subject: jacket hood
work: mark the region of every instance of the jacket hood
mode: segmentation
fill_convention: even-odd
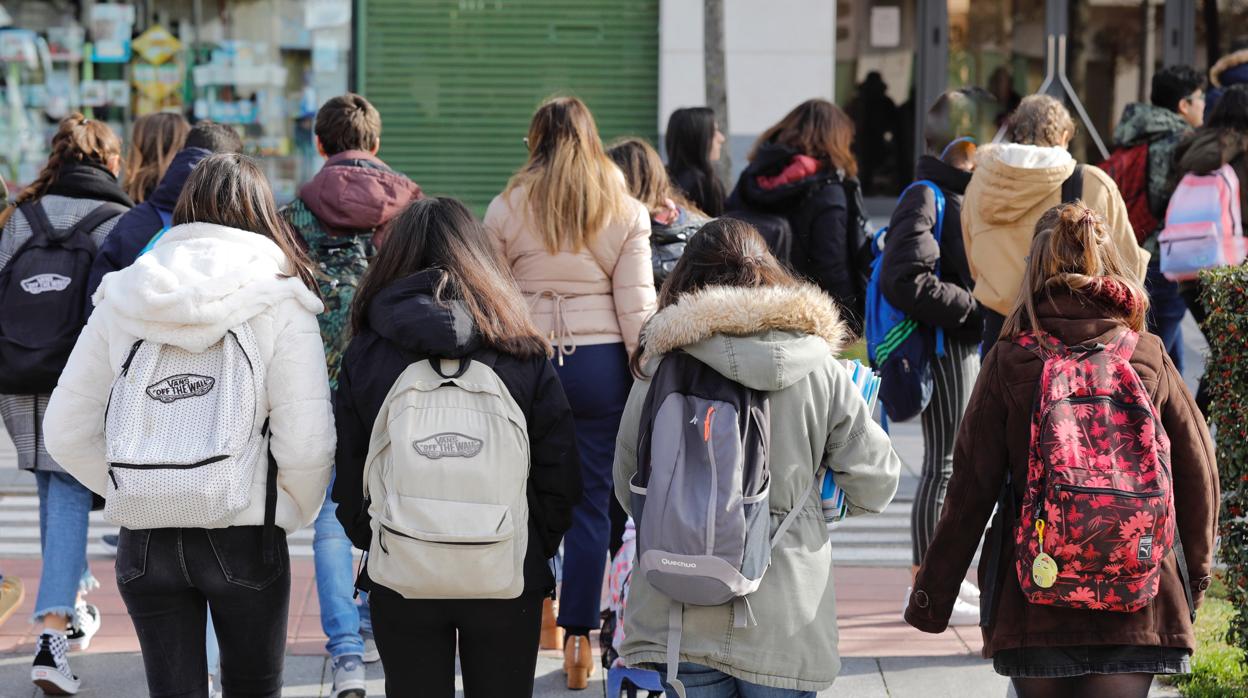
[[[1223,87],[1248,81],[1248,49],[1242,49],[1226,55],[1219,59],[1209,71],[1211,85],[1215,87]]]
[[[642,331],[643,365],[671,351],[681,349],[726,377],[754,390],[775,391],[792,385],[823,364],[829,355],[838,352],[849,333],[833,300],[813,285],[802,284],[794,287],[751,288],[712,286],[683,296],[674,304],[660,311],[648,321]]]
[[[916,165],[916,179],[927,179],[938,185],[941,189],[951,193],[963,194],[972,177],[972,172],[953,167],[937,157],[930,155],[922,155]]]
[[[1146,103],[1137,102],[1128,104],[1119,123],[1115,128],[1113,136],[1114,143],[1119,146],[1131,146],[1190,130],[1190,125],[1177,113],[1172,110]]]
[[[460,302],[453,301],[446,305],[436,302],[433,289],[442,275],[438,270],[425,270],[395,282],[378,293],[369,306],[368,324],[373,331],[407,351],[424,356],[456,358],[468,355],[480,348],[480,339],[470,315]]]
[[[284,276],[293,270],[276,243],[257,233],[206,223],[190,223],[171,227],[150,252],[139,257],[131,266],[105,276],[93,298],[97,307],[106,303],[122,329],[132,335],[198,352],[212,346],[230,329],[284,301],[294,299],[310,312],[319,313],[323,308],[320,299],[297,278]]]
[[[392,219],[412,201],[422,197],[421,188],[405,176],[392,170],[379,159],[364,151],[345,151],[328,159],[320,171],[300,189],[299,197],[331,234],[340,235],[371,233]]]
[[[1197,130],[1177,147],[1174,155],[1178,173],[1194,172],[1198,174],[1206,174],[1230,162],[1248,149],[1248,139],[1233,129],[1202,128]]]
[[[975,179],[991,183],[984,186],[978,212],[986,222],[996,225],[1011,225],[1016,223],[1039,203],[1052,197],[1074,170],[1076,162],[1065,148],[1012,144],[986,145],[978,151]]]
[[[184,186],[191,173],[200,161],[211,155],[212,151],[203,148],[193,147],[185,147],[177,153],[152,194],[146,201],[157,208],[172,212]]]
[[[837,176],[836,173],[820,168],[817,161],[790,148],[776,144],[768,144],[761,147],[742,173],[738,181],[737,190],[746,203],[765,208],[782,207],[795,198],[803,197],[812,189]]]

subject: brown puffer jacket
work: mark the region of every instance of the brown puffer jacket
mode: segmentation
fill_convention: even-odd
[[[964,574],[972,560],[1009,470],[1015,513],[1019,510],[1026,484],[1033,401],[1043,364],[1031,351],[1003,340],[986,356],[958,437],[952,475],[942,516],[919,573],[905,616],[907,623],[925,632],[944,632]],[[1132,614],[1031,605],[1023,596],[1014,567],[1014,520],[1002,521],[998,513],[986,538],[977,575],[982,589],[981,608],[989,621],[983,629],[985,658],[1000,650],[1021,647],[1092,645],[1133,645],[1195,648],[1195,641],[1183,584],[1173,554],[1165,560],[1158,594],[1146,608]],[[1131,360],[1157,408],[1170,441],[1177,529],[1184,549],[1196,606],[1209,583],[1219,500],[1219,487],[1212,443],[1204,420],[1158,337],[1143,333]],[[1122,330],[1102,305],[1071,293],[1054,293],[1053,301],[1044,300],[1037,308],[1041,326],[1069,346],[1095,340],[1106,341]],[[996,544],[998,532],[1006,533],[999,554]]]
[[[605,344],[623,342],[630,354],[637,346],[641,326],[657,308],[652,269],[650,240],[651,228],[649,213],[640,202],[628,198],[625,215],[607,225],[579,252],[564,251],[554,254],[549,253],[526,211],[526,189],[518,187],[493,199],[484,218],[484,224],[531,305],[531,313],[540,331],[552,339],[552,344],[566,352],[578,345]]]

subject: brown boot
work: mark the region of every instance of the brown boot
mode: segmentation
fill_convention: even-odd
[[[567,688],[571,690],[581,690],[587,688],[589,678],[594,672],[594,659],[589,638],[585,636],[568,636],[564,649],[564,665],[567,672]]]
[[[556,650],[563,647],[563,629],[556,625],[557,605],[554,600],[547,598],[543,602],[541,631],[540,638],[540,648],[547,650]]]

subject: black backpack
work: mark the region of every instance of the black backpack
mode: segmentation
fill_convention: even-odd
[[[725,212],[724,217],[736,219],[748,223],[756,229],[766,242],[771,253],[787,268],[793,269],[792,257],[794,236],[793,227],[788,217],[784,214],[755,208],[739,208],[740,209]]]
[[[31,228],[31,236],[16,252],[0,272],[0,394],[47,394],[54,389],[87,318],[86,282],[98,249],[90,234],[100,225],[124,213],[128,209],[116,203],[102,203],[67,230],[54,229],[41,203],[36,201],[22,204],[19,208]]]

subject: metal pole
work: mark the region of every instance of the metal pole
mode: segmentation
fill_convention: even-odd
[[[946,2],[927,2],[919,1],[917,5],[918,16],[916,17],[917,51],[914,92],[915,118],[914,144],[916,153],[923,153],[926,114],[929,107],[946,88],[948,71],[948,15]]]
[[[1144,102],[1148,100],[1150,96],[1151,81],[1156,61],[1155,41],[1156,37],[1152,0],[1141,0],[1141,19],[1142,23],[1141,40],[1141,58],[1140,75],[1138,85],[1138,100]]]
[[[1177,65],[1193,65],[1195,56],[1195,0],[1165,0],[1164,15],[1164,29],[1165,35],[1163,61],[1166,66]]]

